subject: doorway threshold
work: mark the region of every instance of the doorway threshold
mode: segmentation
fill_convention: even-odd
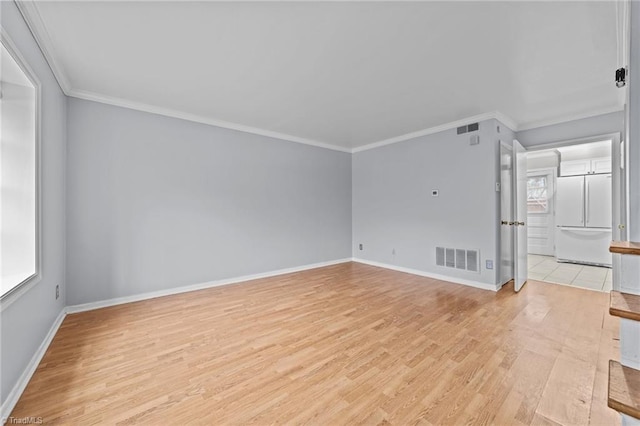
[[[605,292],[612,291],[612,269],[605,267],[557,262],[555,258],[551,256],[533,255],[528,255],[528,278],[532,280],[540,281]]]

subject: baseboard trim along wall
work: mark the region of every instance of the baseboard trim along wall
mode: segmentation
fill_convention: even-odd
[[[61,311],[48,333],[14,387],[11,391],[0,409],[0,416],[3,423],[10,414],[21,396],[67,314],[77,313],[112,306],[182,293],[254,280],[314,269],[353,261],[358,263],[440,280],[469,286],[486,290],[497,291],[499,286],[442,275],[429,273],[422,271],[378,262],[355,258],[345,258],[336,260],[311,264],[256,274],[179,287],[158,291],[88,303],[68,306]]]
[[[267,272],[220,280],[190,285],[178,287],[152,292],[145,293],[129,296],[82,304],[67,306],[67,313],[76,313],[112,306],[166,296],[220,286],[232,284],[297,272],[350,262],[352,258],[346,258],[330,261],[322,262]]]
[[[8,416],[9,416],[36,370],[63,321],[66,316],[66,310],[64,307],[55,320],[50,329],[15,385],[6,398],[0,409],[0,424],[4,424]]]
[[[500,285],[490,284],[443,275],[431,273],[409,268],[372,261],[357,258],[353,258],[354,262],[360,263],[392,270],[444,281],[460,284],[485,290],[488,290],[496,292],[503,286]]]
[[[180,287],[101,301],[64,307],[54,322],[51,328],[26,368],[0,408],[0,424],[3,424],[12,411],[37,368],[67,314],[77,313],[96,309],[176,294],[220,286],[238,283],[313,269],[344,263],[351,262],[352,258],[345,258],[336,260],[305,265],[297,267],[288,268],[262,273]]]

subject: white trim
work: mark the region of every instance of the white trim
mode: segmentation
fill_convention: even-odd
[[[520,130],[521,130],[520,127],[517,122],[510,117],[505,114],[504,114],[499,111],[495,111],[495,116],[494,118],[506,126],[512,131],[515,133],[516,132]]]
[[[67,313],[75,313],[128,303],[166,296],[210,288],[260,279],[318,268],[344,263],[352,261],[350,257],[336,260],[311,264],[267,272],[220,280],[196,284],[178,287],[162,290],[134,295],[76,305],[67,306]]]
[[[48,31],[34,1],[32,0],[13,0],[23,17],[52,72],[63,92],[68,95],[71,87],[61,64],[56,59],[55,50]]]
[[[63,321],[66,316],[66,309],[63,308],[52,325],[49,331],[24,370],[17,382],[7,396],[4,402],[0,408],[0,421],[4,424],[5,418],[11,413],[41,361]]]
[[[210,118],[194,114],[133,101],[108,96],[81,90],[71,89],[67,94],[68,96],[115,106],[146,112],[189,121],[213,126],[277,139],[292,142],[343,152],[351,153],[351,149],[314,140],[272,131],[240,124]]]
[[[355,153],[393,144],[428,135],[456,128],[469,123],[485,121],[487,120],[496,118],[496,112],[490,112],[477,115],[443,124],[425,129],[391,138],[365,145],[353,148],[350,152]]]
[[[34,87],[35,93],[35,198],[35,246],[35,273],[14,287],[5,294],[0,294],[0,313],[9,306],[23,294],[35,286],[42,278],[42,177],[41,144],[42,134],[41,130],[42,124],[42,85],[38,77],[6,31],[0,27],[0,42],[7,50],[27,77]]]
[[[592,112],[564,116],[560,118],[530,122],[520,125],[514,120],[500,111],[489,112],[383,140],[351,148],[254,127],[225,121],[147,104],[123,99],[72,88],[68,78],[61,63],[56,60],[55,49],[37,6],[33,0],[14,0],[43,54],[63,92],[68,96],[157,114],[244,132],[349,153],[355,153],[451,129],[472,122],[477,122],[495,118],[515,132],[553,125],[596,116],[624,110],[624,106],[617,106],[600,109]]]
[[[484,283],[477,281],[442,275],[404,267],[393,265],[357,258],[353,258],[352,261],[355,262],[392,270],[435,279],[482,289],[497,292],[502,286],[502,284],[497,285]]]
[[[337,145],[263,129],[206,117],[138,102],[108,96],[87,91],[72,88],[68,78],[61,63],[56,60],[55,50],[48,31],[38,10],[36,3],[31,0],[14,0],[42,53],[50,67],[63,92],[68,96],[102,103],[161,115],[238,131],[309,145],[322,148],[351,153],[351,149]]]
[[[517,131],[523,131],[554,125],[561,124],[573,121],[590,118],[602,115],[624,111],[624,106],[616,106],[614,107],[603,108],[591,112],[576,114],[572,114],[566,115],[561,118],[559,118],[529,122],[519,125]]]

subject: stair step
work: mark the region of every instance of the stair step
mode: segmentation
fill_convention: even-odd
[[[618,362],[610,360],[609,365],[608,402],[609,407],[621,413],[635,418],[640,419],[640,371],[629,367],[624,366]]]
[[[610,306],[609,311],[610,315],[628,319],[636,321],[640,321],[640,295],[619,292],[617,291],[610,291]]]
[[[610,245],[609,251],[612,253],[624,254],[635,255],[640,255],[640,243],[636,242],[622,241],[612,241]]]

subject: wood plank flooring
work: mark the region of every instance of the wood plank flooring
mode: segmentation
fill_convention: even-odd
[[[608,315],[609,294],[532,281],[517,295],[510,286],[496,293],[355,263],[347,263],[314,270],[68,315],[11,416],[39,416],[48,424],[315,424],[319,425],[384,424],[619,425],[619,415],[607,406],[608,359],[618,359],[618,319]]]

